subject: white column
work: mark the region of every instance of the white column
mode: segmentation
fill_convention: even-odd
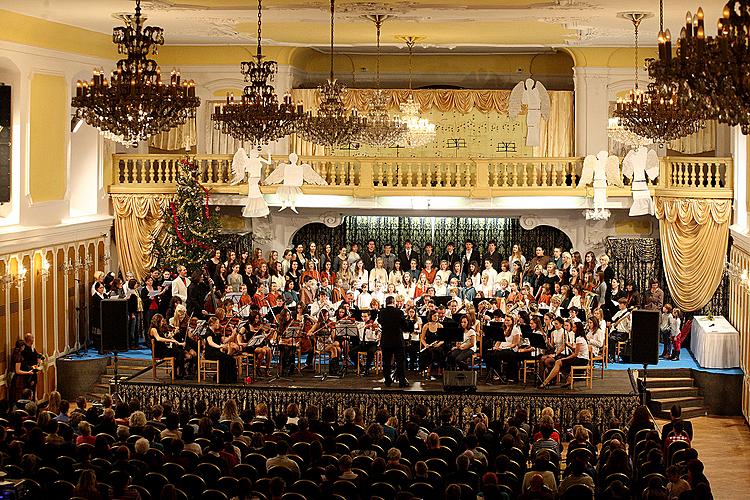
[[[607,68],[574,67],[575,101],[575,123],[576,131],[575,152],[576,156],[584,156],[608,149],[607,127],[608,119],[608,77]]]
[[[748,151],[748,137],[742,134],[740,127],[733,127],[731,144],[734,167],[734,218],[732,229],[737,232],[744,234],[748,232],[747,191],[747,184],[746,177],[747,173]]]

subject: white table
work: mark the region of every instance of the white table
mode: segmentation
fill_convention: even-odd
[[[692,325],[691,351],[699,365],[704,368],[732,368],[739,367],[739,332],[722,316],[714,316],[710,322],[706,316],[695,316]]]

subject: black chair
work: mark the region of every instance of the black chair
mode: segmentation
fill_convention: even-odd
[[[408,485],[409,481],[409,477],[403,470],[397,469],[390,469],[385,471],[385,477],[391,485],[400,489],[405,489]]]
[[[310,444],[306,442],[299,442],[292,445],[292,449],[294,453],[301,457],[305,463],[309,463],[310,453]]]
[[[138,485],[131,485],[130,484],[129,489],[136,491],[139,495],[141,499],[142,500],[152,500],[152,497],[150,493],[147,489],[142,486]]]
[[[36,481],[28,478],[23,480],[19,483],[26,491],[26,498],[33,499],[37,499],[42,498],[43,490],[39,483]]]
[[[335,445],[336,452],[342,455],[348,455],[351,453],[351,449],[344,443],[340,442],[336,442]]]
[[[50,467],[40,467],[34,475],[36,480],[46,489],[52,484],[57,481],[63,478],[61,473],[57,470]]]
[[[221,469],[216,465],[212,463],[203,462],[197,465],[195,469],[195,474],[203,479],[209,488],[213,488],[218,480],[222,475]]]
[[[687,449],[680,449],[680,450],[673,451],[675,452],[671,455],[670,464],[670,465],[674,465],[681,464],[685,462],[686,462],[685,456],[686,452]]]
[[[384,499],[391,499],[395,497],[397,493],[396,488],[392,485],[388,483],[382,482],[377,482],[372,484],[370,488],[370,494],[376,496],[380,497]]]
[[[206,448],[210,446],[211,442],[209,439],[205,438],[195,438],[195,443],[201,446],[201,448],[205,451]]]
[[[24,471],[19,465],[10,464],[3,467],[8,479],[20,479],[23,477]]]
[[[185,474],[177,483],[178,487],[185,492],[189,499],[198,499],[202,493],[208,489],[206,483],[203,478],[195,474]]]
[[[157,498],[161,497],[161,492],[163,488],[166,484],[169,484],[170,480],[164,475],[160,473],[154,472],[149,472],[144,476],[142,485],[148,490],[152,497]]]
[[[183,475],[187,473],[184,467],[178,463],[168,462],[163,465],[161,469],[163,474],[169,479],[170,483],[176,483]]]
[[[275,466],[268,470],[267,476],[271,478],[275,477],[279,477],[283,479],[285,484],[287,487],[292,484],[299,479],[295,473],[291,470],[285,467],[279,466]]]
[[[583,456],[584,460],[589,464],[593,465],[594,461],[594,457],[592,452],[587,448],[576,448],[568,452],[566,459],[566,463],[569,464],[575,461],[577,456]]]
[[[236,464],[232,469],[232,477],[236,477],[237,479],[241,479],[245,477],[254,482],[258,477],[258,471],[252,465],[248,464]]]
[[[290,486],[289,491],[302,494],[309,499],[314,499],[318,498],[321,494],[320,488],[318,484],[310,480],[302,479],[295,482]]]
[[[54,482],[49,490],[50,498],[70,498],[73,496],[75,489],[75,485],[68,481],[63,480],[59,480]]]
[[[641,483],[645,488],[650,484],[651,480],[655,478],[659,480],[662,486],[667,486],[667,478],[662,474],[654,472],[656,473],[651,473],[646,475],[641,479]]]
[[[91,465],[98,469],[104,471],[108,471],[112,469],[112,465],[110,461],[106,459],[97,457],[91,460]]]
[[[240,456],[243,456],[250,452],[250,448],[249,447],[244,441],[238,440],[232,440],[232,445],[238,448],[240,452]]]
[[[423,482],[416,482],[409,487],[409,491],[415,496],[424,500],[428,500],[434,498],[438,496],[431,484]]]
[[[254,467],[259,475],[266,475],[267,471],[266,466],[266,462],[267,458],[263,455],[254,452],[249,454],[244,457],[243,462],[250,465]]]
[[[177,500],[190,500],[187,494],[182,490],[178,488],[178,489],[175,490]]]
[[[210,489],[203,492],[199,498],[202,500],[228,500],[227,495],[223,492],[218,490]]]
[[[631,478],[627,475],[623,473],[614,473],[607,475],[604,481],[604,488],[608,487],[610,484],[616,480],[622,483],[627,486],[629,486],[631,482]]]
[[[440,445],[447,447],[454,452],[458,452],[459,448],[457,441],[453,438],[449,436],[440,436],[439,441]]]
[[[95,436],[99,440],[105,440],[109,446],[113,446],[115,442],[115,437],[109,434],[105,433],[100,433]]]
[[[187,472],[193,472],[200,460],[200,456],[196,453],[192,451],[188,450],[181,450],[179,457],[187,463],[185,467]]]
[[[341,495],[345,498],[352,499],[359,497],[359,492],[357,486],[352,482],[348,480],[338,480],[334,482],[332,492],[335,494]]]
[[[672,458],[675,452],[679,450],[685,450],[690,448],[690,444],[685,441],[673,441],[668,445],[667,450],[667,456],[665,461],[670,464],[673,464]]]
[[[459,483],[458,485],[461,490],[461,500],[467,500],[476,498],[476,493],[474,489],[469,485],[465,483]]]
[[[236,477],[228,476],[223,476],[217,481],[216,486],[217,489],[226,493],[230,498],[236,496],[238,493],[238,485],[239,481]]]
[[[267,496],[263,493],[256,490],[254,490],[250,492],[251,499],[252,498],[258,498],[258,500],[267,500]]]
[[[277,442],[281,440],[288,442],[286,443],[291,443],[291,439],[288,433],[287,433],[283,431],[276,431],[272,433],[271,439],[272,441]]]
[[[357,448],[358,441],[357,437],[352,434],[347,433],[343,433],[336,436],[335,441],[338,443],[342,443],[346,445],[350,450]]]
[[[308,500],[308,498],[304,495],[300,493],[296,492],[288,492],[284,494],[281,496],[282,500]]]
[[[612,439],[616,438],[625,444],[626,440],[626,435],[622,430],[618,429],[610,429],[605,431],[601,438],[602,444]]]
[[[583,484],[576,484],[566,489],[564,493],[559,496],[560,500],[594,500],[594,491],[589,487]]]
[[[368,456],[361,455],[353,458],[352,463],[352,468],[356,468],[361,469],[367,472],[369,472],[373,462],[373,458]]]

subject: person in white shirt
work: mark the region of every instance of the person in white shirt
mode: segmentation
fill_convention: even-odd
[[[485,259],[484,264],[484,268],[482,271],[482,276],[488,276],[488,285],[493,288],[498,274],[494,268],[491,259]]]
[[[447,362],[449,367],[459,367],[463,369],[468,369],[468,363],[472,356],[476,350],[476,333],[469,323],[469,317],[465,315],[461,317],[460,326],[463,331],[463,341],[456,344],[453,350],[449,353]]]
[[[448,291],[446,283],[443,280],[440,275],[436,275],[435,280],[433,284],[433,288],[435,289],[435,296],[448,296]]]
[[[369,310],[372,299],[371,295],[368,291],[366,282],[360,286],[360,292],[356,299],[357,307],[361,310]]]
[[[356,262],[352,271],[353,286],[357,289],[361,289],[363,284],[364,285],[369,288],[369,275],[368,271],[364,267],[364,262],[360,260]]]
[[[388,278],[388,284],[394,284],[398,288],[403,282],[404,273],[401,269],[401,263],[399,260],[395,260],[394,265],[394,269],[389,273]]]
[[[621,297],[618,301],[618,311],[612,316],[612,320],[610,324],[609,345],[609,355],[610,361],[615,361],[615,356],[617,343],[629,339],[632,327],[632,318],[631,311],[627,308],[628,301],[626,297]]]
[[[564,328],[562,318],[556,317],[553,321],[553,329],[548,339],[548,345],[552,348],[553,353],[542,357],[541,361],[546,370],[551,370],[556,360],[564,356],[566,349],[566,344],[568,340],[568,335]]]
[[[313,318],[317,318],[322,310],[328,310],[329,314],[332,314],[334,310],[332,305],[328,299],[328,295],[321,291],[319,291],[317,297],[318,295],[318,300],[310,304],[310,314]]]
[[[382,289],[387,284],[388,280],[388,274],[383,265],[383,260],[381,257],[377,257],[375,263],[375,267],[369,273],[369,290],[375,290],[376,284],[380,284]]]
[[[669,332],[670,330],[669,344],[672,348],[672,355],[667,359],[674,360],[679,360],[680,351],[675,344],[675,339],[680,336],[681,324],[681,313],[680,309],[675,307],[672,310],[669,320]]]
[[[442,260],[440,263],[439,268],[436,274],[436,277],[440,277],[443,283],[447,284],[450,279],[451,272],[449,268],[449,264],[447,260]]]
[[[386,295],[383,290],[383,286],[380,281],[376,281],[373,288],[373,292],[371,294],[371,299],[377,300],[380,304],[384,304]]]
[[[405,273],[403,276],[403,283],[397,287],[398,293],[408,299],[414,299],[415,290],[416,286],[412,279],[412,275],[409,273]]]
[[[358,252],[358,243],[352,243],[350,251],[348,254],[347,259],[349,266],[353,268],[355,263],[361,260],[361,258]]]
[[[172,297],[179,297],[183,303],[187,303],[187,289],[191,282],[187,275],[187,270],[185,266],[179,265],[177,268],[178,277],[172,281]]]
[[[594,357],[598,357],[602,348],[604,347],[606,340],[606,336],[603,329],[601,329],[599,319],[593,316],[587,320],[586,325],[587,332],[586,333],[586,339],[591,348],[591,352]]]
[[[544,389],[548,388],[551,381],[560,373],[561,369],[573,366],[584,366],[588,364],[589,360],[589,347],[587,342],[583,325],[579,323],[574,325],[576,338],[573,352],[569,355],[556,361],[551,370],[539,388]],[[560,388],[569,388],[571,380]]]

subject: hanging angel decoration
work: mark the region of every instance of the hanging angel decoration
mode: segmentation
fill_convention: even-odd
[[[593,183],[594,193],[594,211],[590,217],[587,211],[587,218],[600,219],[607,219],[610,213],[606,210],[607,198],[607,185],[623,187],[623,183],[619,165],[619,157],[610,154],[606,151],[600,151],[596,156],[592,155],[587,156],[584,160],[583,169],[578,186],[582,187]]]
[[[509,117],[516,118],[520,113],[522,104],[527,105],[527,129],[526,146],[540,146],[540,122],[542,117],[549,118],[550,110],[550,98],[548,92],[541,82],[529,78],[517,84],[512,91],[509,100]]]
[[[263,217],[269,214],[269,209],[262,194],[259,189],[259,185],[263,164],[270,165],[273,163],[269,152],[268,159],[261,158],[259,151],[253,149],[248,153],[244,148],[240,148],[235,154],[232,163],[233,180],[230,184],[235,185],[241,183],[247,175],[248,187],[248,194],[245,206],[243,212],[243,217]]]
[[[630,216],[648,215],[654,215],[654,205],[648,185],[647,176],[649,180],[653,180],[657,178],[659,174],[659,160],[656,151],[643,146],[628,152],[623,161],[623,175],[631,180],[631,189],[633,200],[629,213]]]
[[[279,163],[276,168],[262,183],[266,185],[281,184],[277,191],[277,194],[281,201],[282,205],[279,211],[289,207],[296,213],[296,200],[299,195],[302,194],[301,187],[304,183],[308,183],[318,185],[327,185],[327,182],[317,173],[313,169],[310,164],[298,164],[298,155],[292,152],[289,156],[290,163]]]

